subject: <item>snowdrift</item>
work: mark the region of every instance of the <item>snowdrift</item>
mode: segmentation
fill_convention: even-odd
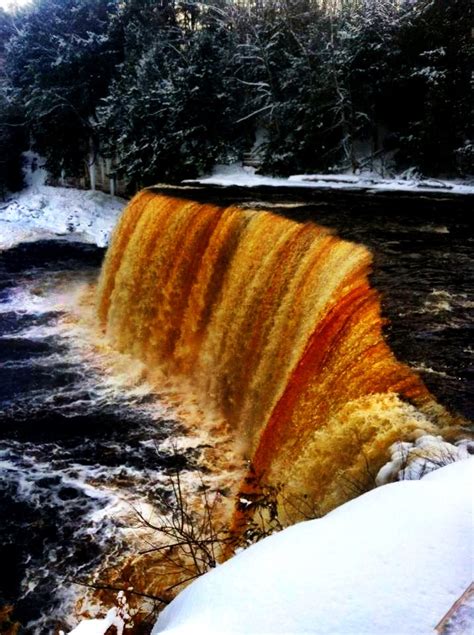
[[[94,244],[100,247],[106,246],[118,218],[127,202],[123,199],[98,192],[42,185],[32,185],[0,205],[0,251],[8,249],[21,243],[47,239],[63,239]]]
[[[403,481],[378,488],[340,507],[321,519],[300,523],[251,547],[196,581],[181,593],[163,612],[153,630],[152,635],[163,633],[173,635],[243,633],[247,634],[308,633],[410,635],[432,632],[444,615],[470,584],[472,577],[472,490],[474,463],[472,458],[446,466],[429,474],[420,481]]]
[[[395,178],[383,178],[374,172],[365,172],[359,175],[347,174],[304,174],[292,175],[288,177],[276,177],[257,174],[255,168],[242,166],[241,164],[217,165],[210,175],[205,175],[197,179],[188,179],[182,183],[226,186],[255,187],[259,186],[311,188],[376,192],[417,192],[421,194],[427,192],[449,193],[470,195],[474,194],[474,184],[472,179],[444,180],[425,178],[415,178],[410,171]]]

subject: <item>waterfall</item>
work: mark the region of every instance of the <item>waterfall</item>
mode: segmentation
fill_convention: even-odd
[[[105,260],[98,288],[98,315],[107,338],[114,347],[175,378],[185,378],[193,388],[203,409],[221,413],[235,438],[236,450],[249,460],[254,478],[276,486],[286,497],[297,494],[315,502],[325,512],[354,495],[346,485],[353,482],[364,488],[389,457],[388,448],[395,441],[435,432],[450,419],[444,410],[436,404],[419,377],[396,359],[384,339],[379,295],[368,283],[373,256],[364,246],[343,240],[328,229],[312,223],[301,224],[269,212],[205,204],[143,191],[132,200],[119,222]]]

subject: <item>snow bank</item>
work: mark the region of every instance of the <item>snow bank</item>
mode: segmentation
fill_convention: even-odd
[[[104,193],[41,185],[42,186],[30,186],[5,203],[0,205],[0,250],[8,249],[22,242],[30,242],[35,240],[60,238],[94,244],[105,248],[117,220],[126,203],[124,199],[110,196]]]
[[[411,635],[431,632],[472,580],[472,490],[474,463],[472,458],[452,464],[430,473],[420,481],[403,481],[378,488],[340,507],[323,518],[298,524],[260,542],[199,579],[182,592],[161,614],[151,634],[200,635],[297,633]]]
[[[214,169],[211,175],[205,176],[198,179],[192,179],[183,181],[183,183],[196,183],[227,186],[236,185],[245,187],[260,186],[290,186],[295,184],[290,183],[288,179],[269,176],[255,175],[256,169],[251,167],[245,167],[240,164],[234,164],[232,165],[217,165]],[[311,184],[306,183],[303,185],[311,187]]]
[[[109,610],[105,618],[84,619],[67,635],[105,635],[112,632],[117,635],[123,635],[124,629],[130,625],[131,619],[128,603],[124,591],[119,591],[116,598],[117,607],[114,607]],[[59,631],[59,635],[65,635],[63,631]]]
[[[474,194],[474,183],[470,182],[429,179],[402,178],[384,179],[377,175],[370,173],[364,173],[360,175],[329,174],[308,174],[294,175],[287,178],[255,175],[255,168],[236,165],[217,165],[211,175],[195,180],[187,180],[182,183],[196,183],[213,185],[228,186],[234,185],[246,187],[263,186],[320,188],[344,190],[397,191],[436,192],[462,194]]]

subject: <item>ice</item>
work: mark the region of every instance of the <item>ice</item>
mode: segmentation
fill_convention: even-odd
[[[113,608],[108,611],[106,618],[98,619],[82,620],[77,627],[70,631],[69,635],[105,635],[105,634],[111,626],[115,626],[117,635],[122,635],[124,624],[123,620],[117,615],[117,610]],[[65,635],[62,631],[61,635]]]
[[[415,442],[397,442],[390,447],[391,461],[382,467],[376,476],[376,484],[380,486],[396,480],[417,480],[430,472],[450,463],[468,458],[474,451],[474,442],[466,439],[453,444],[443,440],[442,436],[421,435]]]

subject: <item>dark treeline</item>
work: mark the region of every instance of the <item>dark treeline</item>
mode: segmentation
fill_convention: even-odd
[[[131,189],[161,180],[174,181],[208,170],[214,163],[240,160],[245,152],[258,152],[262,171],[278,174],[369,168],[389,158],[394,170],[414,168],[426,176],[473,174],[472,111],[470,87],[473,52],[470,16],[472,0],[291,0],[243,2],[236,0],[218,0],[202,3],[159,0],[36,0],[32,7],[13,14],[0,12],[0,186],[19,188],[20,151],[31,146],[44,156],[52,176],[80,174],[97,153],[110,158],[115,173],[129,181]]]

